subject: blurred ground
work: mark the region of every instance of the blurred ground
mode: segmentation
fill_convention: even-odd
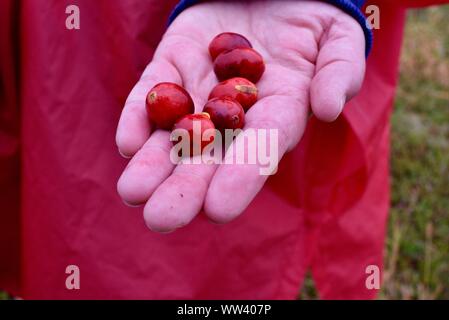
[[[8,295],[4,292],[0,291],[0,300],[4,300],[8,299]]]
[[[391,169],[392,179],[392,204],[385,258],[386,270],[381,299],[449,299],[449,26],[448,22],[449,6],[422,10],[410,11],[402,57],[400,81],[393,118]],[[312,280],[308,277],[301,299],[312,299],[316,298]],[[0,291],[0,301],[8,296]]]

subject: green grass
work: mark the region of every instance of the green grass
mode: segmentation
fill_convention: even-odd
[[[400,85],[398,90],[393,117],[391,168],[392,184],[392,204],[386,248],[386,262],[385,278],[381,299],[449,299],[449,29],[446,18],[449,14],[449,6],[442,7],[410,12],[406,32],[406,36],[401,63]]]
[[[2,291],[0,291],[0,300],[5,300],[9,299],[9,298],[8,294]]]

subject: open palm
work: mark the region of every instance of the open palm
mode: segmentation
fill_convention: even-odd
[[[118,181],[118,192],[125,202],[131,205],[145,205],[144,215],[147,226],[156,231],[167,232],[186,225],[204,208],[205,213],[215,222],[223,223],[231,220],[243,212],[265,183],[267,176],[260,175],[258,164],[238,164],[226,165],[206,164],[188,165],[171,163],[169,155],[172,144],[169,138],[169,132],[150,128],[145,109],[145,97],[149,90],[158,82],[173,82],[183,85],[191,94],[198,113],[202,109],[211,90],[217,83],[207,46],[216,34],[224,32],[235,32],[246,36],[265,59],[266,71],[259,83],[259,101],[247,112],[245,129],[271,128],[279,131],[279,156],[293,149],[300,140],[306,126],[310,105],[315,116],[324,121],[333,121],[338,117],[346,101],[356,94],[360,88],[365,70],[365,42],[362,30],[353,18],[333,6],[316,1],[296,1],[210,2],[196,5],[184,11],[171,25],[164,36],[153,59],[130,94],[120,120],[117,132],[117,144],[122,155],[133,158]]]

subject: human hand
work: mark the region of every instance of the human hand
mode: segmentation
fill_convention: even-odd
[[[118,182],[118,191],[123,200],[130,205],[145,205],[144,216],[147,226],[155,231],[168,232],[188,224],[203,208],[210,219],[219,223],[229,222],[243,212],[263,186],[268,176],[260,175],[258,164],[173,164],[169,156],[172,145],[169,132],[150,128],[145,108],[145,99],[149,90],[158,82],[173,82],[184,86],[194,99],[197,113],[201,111],[211,90],[217,83],[208,49],[209,42],[218,34],[224,32],[234,32],[242,34],[250,40],[255,48],[265,59],[266,71],[257,85],[259,89],[259,101],[247,112],[245,129],[279,129],[279,159],[287,152],[293,149],[301,139],[308,119],[309,105],[316,117],[324,121],[334,121],[341,112],[345,103],[359,92],[365,72],[365,39],[362,29],[353,18],[335,7],[318,1],[296,1],[276,1],[208,2],[195,5],[181,13],[168,29],[157,49],[153,59],[130,94],[123,110],[117,131],[116,141],[121,154],[132,159]]]

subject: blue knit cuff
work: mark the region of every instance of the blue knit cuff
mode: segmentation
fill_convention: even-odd
[[[332,4],[337,7],[344,11],[350,15],[359,23],[363,30],[365,36],[366,44],[366,56],[368,56],[372,48],[373,40],[373,34],[366,21],[366,17],[364,15],[361,10],[362,7],[366,0],[322,0],[325,2]]]
[[[364,15],[361,10],[361,8],[365,2],[365,0],[321,0],[331,4],[339,8],[344,11],[350,15],[359,23],[362,28],[364,32],[366,43],[366,57],[371,50],[373,42],[373,35],[371,30],[366,23],[366,19]],[[169,18],[169,23],[171,23],[182,11],[195,4],[196,4],[202,0],[181,0],[176,6],[172,12]]]

